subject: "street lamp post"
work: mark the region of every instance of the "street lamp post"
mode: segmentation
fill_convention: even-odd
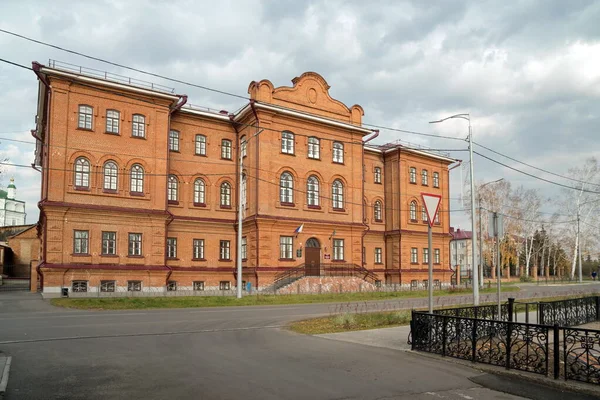
[[[480,282],[481,282],[480,286],[482,289],[484,284],[483,273],[483,239],[481,222],[482,220],[482,216],[481,195],[479,192],[484,187],[487,185],[499,182],[504,180],[504,177],[496,180],[482,184],[478,189],[478,195],[479,217],[479,264]]]
[[[475,306],[479,305],[479,284],[478,269],[476,266],[476,259],[477,247],[475,231],[475,199],[474,176],[473,147],[471,123],[470,118],[470,114],[466,113],[460,113],[462,114],[457,114],[438,120],[428,122],[431,123],[440,123],[450,119],[463,119],[468,121],[468,138],[469,146],[470,168],[471,203],[471,211],[472,219],[471,217],[472,233],[472,257],[471,264],[473,267],[473,303]]]

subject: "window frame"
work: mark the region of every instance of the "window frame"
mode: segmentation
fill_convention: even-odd
[[[435,248],[434,251],[434,256],[433,263],[437,265],[441,264],[440,263],[440,250],[439,248]]]
[[[143,233],[129,232],[128,235],[128,257],[143,257]]]
[[[244,236],[241,241],[241,253],[242,261],[247,260],[247,238],[248,237]]]
[[[193,281],[193,291],[204,291],[205,289],[205,281]]]
[[[421,174],[421,185],[424,186],[428,186],[429,178],[427,169],[422,169]]]
[[[116,290],[116,281],[114,280],[101,280],[100,283],[100,292],[105,293],[114,293]]]
[[[382,212],[383,205],[381,201],[380,200],[376,200],[373,207],[374,214],[374,218],[375,222],[382,222],[383,220],[382,215],[383,217],[383,210]]]
[[[295,155],[295,135],[293,132],[287,131],[282,131],[281,134],[281,149],[280,149],[282,154]]]
[[[177,259],[177,238],[175,237],[168,237],[166,243],[167,260],[168,259]]]
[[[171,173],[168,177],[167,188],[167,197],[168,203],[173,204],[178,204],[178,195],[179,181],[176,175],[172,174]]]
[[[228,160],[232,160],[232,141],[228,139],[222,139],[221,142],[221,159]]]
[[[219,261],[231,261],[231,255],[230,250],[231,252],[230,240],[220,240],[220,244],[219,249],[220,249],[219,254]]]
[[[180,138],[180,132],[177,130],[170,130],[169,133],[169,145],[168,147],[170,152],[179,152],[180,150],[180,142],[179,144]]]
[[[343,182],[339,179],[335,179],[332,184],[332,204],[333,210],[344,211],[344,186]]]
[[[219,281],[219,290],[225,291],[227,290],[231,290],[231,282],[229,281]]]
[[[409,183],[414,184],[418,183],[417,182],[417,171],[416,167],[410,167],[409,170]]]
[[[279,259],[282,260],[293,260],[293,236],[280,236],[280,252]]]
[[[206,184],[202,178],[195,178],[194,183],[193,202],[195,206],[206,206]]]
[[[333,239],[333,246],[332,244],[333,252],[333,261],[344,261],[344,245],[345,247],[344,239]]]
[[[421,219],[423,223],[428,223],[428,217],[425,205],[422,205],[421,208]]]
[[[73,229],[73,255],[86,256],[90,255],[90,251],[89,247],[90,241],[90,237],[89,230],[85,230]],[[82,237],[77,237],[79,233]]]
[[[220,188],[220,208],[230,209],[232,206],[231,207],[232,185],[227,181],[221,183]]]
[[[338,141],[334,141],[332,147],[332,162],[335,163],[340,164],[344,164],[344,144]]]
[[[194,147],[195,155],[202,156],[206,156],[206,136],[201,134],[196,134],[195,137],[195,143]]]
[[[314,136],[312,136],[308,138],[307,149],[307,158],[311,159],[320,160],[320,139]]]
[[[426,246],[426,248],[423,248],[422,263],[424,264],[428,264],[429,258],[429,250]]]
[[[88,280],[72,280],[71,287],[71,291],[74,293],[79,293],[88,292],[89,290]]]
[[[141,164],[137,163],[131,166],[130,173],[130,193],[135,194],[144,194],[144,188],[145,172],[144,168]]]
[[[171,280],[170,279],[167,283],[166,287],[166,291],[177,291],[178,287],[178,285],[177,281]]]
[[[118,166],[116,162],[112,160],[109,160],[104,163],[103,170],[103,178],[104,176],[103,185],[103,190],[106,192],[117,192],[118,188]]]
[[[192,259],[195,260],[205,260],[205,240],[203,239],[199,239],[195,238],[193,239],[192,248]]]
[[[105,133],[109,134],[120,135],[120,111],[113,109],[106,109],[106,116]]]
[[[78,104],[78,129],[92,131],[94,126],[93,123],[94,109],[92,106],[85,104]],[[83,126],[81,125],[83,121]]]
[[[377,184],[381,184],[382,182],[382,172],[381,167],[375,167],[374,170],[374,183]]]
[[[145,119],[145,115],[141,114],[133,114],[132,117],[132,137],[137,138],[146,138]]]
[[[91,175],[91,164],[89,160],[85,157],[81,156],[82,157],[77,157],[74,163],[74,172],[73,185],[75,189],[84,190],[90,190],[91,181],[90,183]]]
[[[417,212],[418,204],[416,200],[412,200],[409,205],[409,218],[410,222],[418,222],[417,217]]]
[[[280,192],[279,199],[281,205],[290,206],[294,206],[294,178],[292,174],[288,171],[283,171],[280,176],[279,191]]]
[[[432,178],[433,180],[433,187],[435,188],[439,188],[439,173],[437,172],[433,172]]]
[[[382,264],[382,248],[380,247],[376,247],[374,250],[374,263],[377,264]]]
[[[411,247],[411,261],[410,259],[411,264],[418,264],[418,248],[414,247]]]
[[[102,231],[102,243],[101,256],[115,256],[117,253],[117,231]],[[112,238],[109,236],[112,235]],[[112,247],[112,251],[110,251],[111,249]]]
[[[142,281],[140,280],[128,280],[127,283],[127,292],[141,292],[142,290]]]
[[[307,206],[310,208],[320,208],[320,182],[319,178],[315,175],[311,175],[307,180]]]
[[[240,153],[242,157],[242,158],[247,157],[247,142],[246,137],[245,135],[240,138]]]

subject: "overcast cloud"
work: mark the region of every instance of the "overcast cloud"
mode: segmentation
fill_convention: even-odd
[[[249,82],[267,78],[277,86],[290,84],[290,80],[306,71],[316,71],[329,82],[331,95],[347,104],[361,104],[365,110],[364,122],[464,138],[468,127],[460,120],[432,126],[426,122],[460,112],[471,112],[475,140],[495,150],[562,174],[589,156],[598,154],[600,91],[600,2],[591,0],[487,1],[224,1],[212,2],[190,1],[153,2],[133,1],[5,1],[0,2],[0,28],[116,62],[245,96]],[[34,59],[45,64],[49,58],[145,79],[175,87],[177,92],[190,95],[190,103],[233,111],[243,105],[243,100],[139,75],[0,33],[0,57],[28,66]],[[31,141],[28,130],[34,127],[37,92],[36,76],[32,73],[0,62],[0,137]],[[28,168],[4,167],[1,185],[6,186],[11,175],[15,177],[20,198],[27,201],[28,223],[37,221],[40,184],[38,173]],[[476,158],[476,180],[486,181],[504,177],[517,185],[540,189],[546,198],[559,193],[551,186]],[[398,140],[438,148],[467,148],[464,142],[429,138],[383,130],[378,143]],[[33,159],[33,146],[0,140],[0,157],[9,157],[12,163],[29,165]],[[461,171],[452,172],[451,198],[461,196]],[[452,213],[452,224],[468,227],[465,213]],[[468,152],[451,154],[468,161]],[[453,202],[452,209],[461,208],[460,202]]]

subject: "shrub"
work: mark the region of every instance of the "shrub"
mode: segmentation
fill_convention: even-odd
[[[532,282],[533,280],[530,276],[522,275],[521,275],[519,279],[520,279],[520,282]]]
[[[337,326],[342,326],[346,329],[348,329],[352,327],[356,322],[354,314],[346,313],[345,314],[337,315],[334,319],[334,324],[339,325]]]

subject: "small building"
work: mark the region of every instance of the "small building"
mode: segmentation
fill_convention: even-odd
[[[0,227],[0,275],[7,281],[14,280],[19,285],[11,285],[13,291],[17,286],[24,290],[29,288],[29,281],[32,275],[31,271],[36,266],[40,256],[40,251],[41,241],[38,236],[37,224],[28,225]],[[33,288],[38,290],[35,278]]]
[[[459,267],[460,271],[461,279],[471,279],[472,275],[472,267],[471,263],[472,257],[472,232],[463,230],[459,228],[450,227],[450,233],[453,237],[450,241],[450,254],[451,266],[454,268]]]
[[[6,191],[1,189],[0,190],[0,226],[12,226],[23,225],[26,223],[25,202],[16,199],[16,187],[14,183],[14,178],[11,178]]]

